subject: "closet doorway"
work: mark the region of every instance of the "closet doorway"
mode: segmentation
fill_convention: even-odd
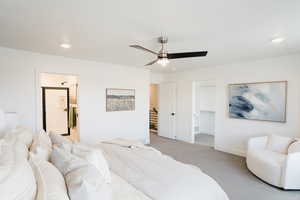
[[[41,73],[40,76],[41,89],[42,103],[42,113],[43,129],[48,132],[62,135],[67,137],[74,141],[79,141],[79,124],[78,116],[79,118],[78,99],[78,80],[77,76],[69,75],[46,73]]]
[[[158,133],[158,111],[159,113],[158,97],[159,85],[157,84],[150,84],[150,100],[149,115],[150,122],[149,124],[150,134],[154,134],[157,135]]]
[[[216,86],[214,82],[208,81],[196,81],[193,85],[194,98],[193,125],[194,139],[194,143],[209,146],[214,147],[215,135],[215,118],[216,110],[215,106],[216,98]]]

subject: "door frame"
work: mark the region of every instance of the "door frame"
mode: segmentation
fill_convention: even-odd
[[[210,80],[194,80],[192,84],[193,84],[192,102],[192,137],[192,143],[195,143],[195,127],[196,121],[195,123],[196,113],[196,90],[197,86],[204,87],[208,87],[210,86],[217,87],[217,83],[216,80],[212,79]],[[217,102],[217,96],[216,94],[215,103]],[[215,133],[214,137],[216,138],[216,131],[214,131]],[[215,124],[216,126],[216,117],[214,122]],[[214,144],[214,149],[215,147],[215,142]]]
[[[63,87],[42,87],[42,106],[43,124],[43,128],[47,133],[46,116],[46,90],[66,90],[67,92],[67,111],[68,115],[67,116],[67,121],[68,131],[67,133],[59,134],[65,136],[69,136],[71,135],[69,123],[69,119],[70,105],[70,95],[69,88]]]
[[[48,74],[54,74],[69,76],[76,76],[78,85],[77,88],[77,114],[78,112],[76,131],[77,129],[78,140],[80,140],[81,136],[81,117],[80,113],[81,103],[81,81],[82,75],[78,72],[71,71],[70,69],[74,69],[72,68],[68,69],[62,68],[58,66],[56,67],[51,64],[50,65],[44,66],[36,66],[33,73],[34,77],[34,82],[35,92],[34,96],[35,100],[34,99],[35,108],[33,112],[33,129],[37,134],[41,130],[43,130],[42,105],[42,94],[41,87],[43,87],[41,76],[43,73]]]

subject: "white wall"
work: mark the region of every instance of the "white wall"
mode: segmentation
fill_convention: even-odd
[[[272,134],[278,134],[293,137],[300,137],[300,54],[248,62],[242,62],[214,67],[202,68],[198,70],[179,72],[170,77],[170,79],[186,86],[184,88],[179,87],[177,91],[179,97],[177,115],[186,121],[183,123],[178,123],[178,130],[187,138],[187,134],[193,134],[187,125],[191,119],[191,110],[188,106],[193,103],[191,99],[192,81],[196,80],[205,81],[214,80],[216,83],[216,115],[215,124],[216,128],[215,139],[215,148],[224,151],[241,155],[245,155],[247,140],[251,137]],[[288,86],[287,119],[287,123],[281,123],[232,119],[228,117],[228,84],[233,83],[262,82],[260,81],[278,81],[281,80],[288,80]],[[186,105],[187,109],[181,109]]]
[[[79,82],[80,130],[81,136],[81,140],[88,142],[94,142],[98,140],[115,138],[116,137],[123,137],[131,139],[137,139],[145,142],[149,142],[148,126],[149,116],[148,112],[149,102],[149,95],[150,73],[148,70],[134,68],[121,66],[105,63],[94,62],[40,54],[10,49],[4,48],[0,48],[0,107],[7,111],[14,111],[18,113],[21,123],[35,129],[39,129],[42,127],[41,118],[39,86],[38,75],[43,72],[66,74],[78,76]],[[131,88],[136,89],[136,111],[122,112],[105,112],[105,88]]]
[[[153,84],[159,84],[165,81],[165,75],[163,73],[155,72],[151,72],[150,77],[150,82]]]

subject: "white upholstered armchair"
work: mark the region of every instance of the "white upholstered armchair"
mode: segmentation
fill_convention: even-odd
[[[254,174],[261,179],[266,182],[272,185],[282,188],[286,190],[300,190],[300,141],[295,141],[294,139],[278,136],[267,136],[261,137],[251,138],[248,143],[247,162],[248,169]]]

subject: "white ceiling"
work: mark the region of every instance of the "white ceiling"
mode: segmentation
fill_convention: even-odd
[[[161,35],[167,35],[169,39],[168,50],[172,52],[208,50],[208,56],[204,58],[195,58],[172,60],[169,66],[165,69],[158,65],[151,67],[155,71],[163,71],[167,72],[174,68],[178,70],[183,70],[205,66],[229,63],[236,61],[262,58],[290,54],[300,51],[300,0],[294,0],[151,0],[49,0],[0,0],[0,46],[28,50],[36,52],[97,61],[101,61],[138,67],[144,67],[143,65],[155,59],[153,55],[145,53],[129,47],[129,45],[137,43],[154,50],[160,50],[156,38]],[[269,41],[276,36],[286,37],[286,42],[275,45]],[[71,49],[62,49],[59,45],[63,42],[68,42],[72,45]]]

